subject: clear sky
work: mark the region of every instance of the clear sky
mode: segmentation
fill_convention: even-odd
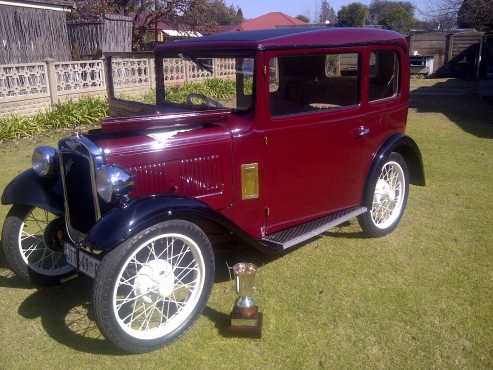
[[[226,3],[241,7],[245,18],[252,18],[273,11],[280,11],[292,16],[300,14],[306,15],[312,18],[315,12],[319,12],[321,0],[226,0]],[[419,9],[425,12],[432,0],[410,0]],[[329,0],[329,2],[336,11],[343,5],[350,3],[358,0]],[[415,14],[418,18],[422,18],[423,14],[419,11]],[[370,0],[359,0],[360,2],[369,4]]]

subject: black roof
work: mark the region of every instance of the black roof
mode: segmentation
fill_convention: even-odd
[[[157,47],[156,52],[164,54],[178,52],[182,50],[211,50],[211,48],[228,50],[239,49],[264,50],[280,48],[325,47],[356,45],[375,43],[390,43],[399,44],[406,48],[407,43],[403,35],[393,31],[371,28],[315,27],[287,27],[273,29],[220,33],[207,36],[177,41],[164,44]]]
[[[254,41],[258,42],[280,37],[282,37],[310,32],[325,32],[331,29],[327,27],[283,27],[285,28],[264,29],[260,30],[242,31],[236,31],[212,34],[201,38],[202,41]]]

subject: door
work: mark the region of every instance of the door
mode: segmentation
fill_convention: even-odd
[[[266,204],[268,208],[267,233],[274,232],[324,215],[333,211],[359,205],[362,198],[362,191],[370,161],[372,149],[371,141],[372,133],[366,118],[362,103],[362,53],[346,48],[344,51],[306,52],[274,52],[267,56],[269,67],[269,101],[270,117],[265,131],[266,145],[265,159],[268,185]]]

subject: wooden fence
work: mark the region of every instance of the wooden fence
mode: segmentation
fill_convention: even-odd
[[[430,71],[436,76],[449,76],[474,78],[478,71],[479,56],[481,52],[480,47],[485,33],[472,30],[471,31],[451,32],[422,32],[412,33],[408,38],[410,54],[418,53],[419,55],[434,56],[434,70]]]
[[[92,21],[70,21],[67,25],[68,33],[72,50],[72,55],[74,59],[97,58],[108,52],[131,52],[132,44],[132,18],[118,15],[104,14],[100,19]]]
[[[51,57],[56,60],[69,60],[71,57],[70,46],[68,38],[65,16],[65,12],[53,11],[48,11],[41,9],[23,8],[11,6],[0,6],[0,64],[13,63],[26,63],[39,62]]]
[[[0,65],[0,117],[12,115],[31,115],[48,108],[52,105],[64,101],[77,99],[83,96],[95,96],[106,97],[106,80],[103,60],[87,60],[87,61],[53,62],[6,65]],[[113,58],[112,63],[112,77],[116,97],[143,96],[155,87],[154,59],[150,58],[133,59]],[[235,77],[235,60],[228,58],[215,58],[213,64],[213,73],[203,71],[192,62],[179,59],[165,59],[163,63],[165,86],[171,86],[181,85],[187,82],[203,80],[216,77]]]

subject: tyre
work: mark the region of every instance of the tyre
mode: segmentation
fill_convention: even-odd
[[[393,231],[397,226],[404,212],[407,203],[409,188],[409,172],[405,160],[399,153],[393,152],[380,169],[379,174],[375,181],[371,184],[372,206],[370,210],[362,215],[358,216],[358,220],[364,232],[369,236],[377,237],[386,235]]]
[[[15,273],[18,277],[31,284],[38,285],[54,285],[75,274],[75,269],[66,262],[63,250],[63,237],[65,230],[65,224],[63,218],[58,217],[44,210],[27,206],[15,205],[10,209],[4,223],[2,233],[2,241],[3,251],[7,264]]]
[[[211,244],[205,233],[195,224],[182,220],[172,220],[155,225],[139,233],[110,252],[103,258],[94,281],[93,296],[93,305],[95,320],[103,335],[121,350],[134,353],[148,352],[171,342],[182,335],[195,321],[206,305],[214,279],[214,257]]]

